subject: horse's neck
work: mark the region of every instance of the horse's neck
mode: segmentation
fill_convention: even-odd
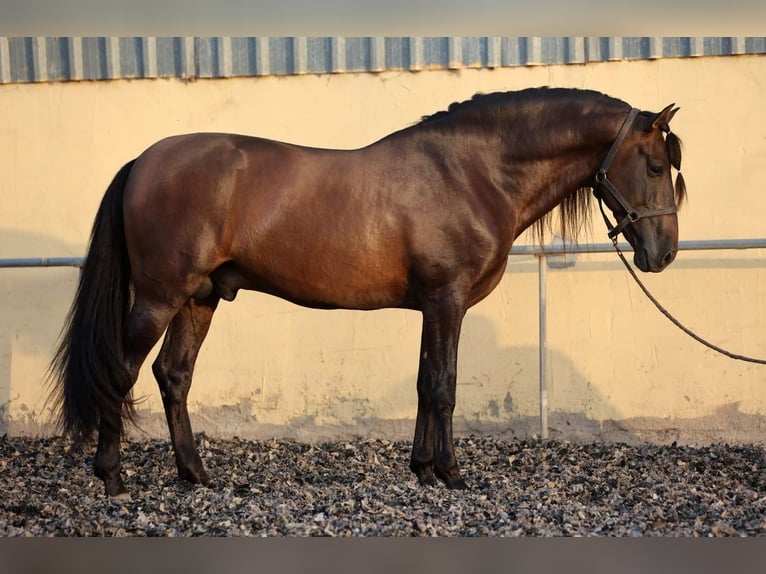
[[[446,124],[424,123],[395,133],[372,145],[403,150],[428,147],[438,151],[441,147],[451,161],[471,166],[471,171],[484,173],[482,184],[490,185],[511,201],[498,201],[497,205],[507,205],[508,213],[497,214],[513,227],[512,234],[517,235],[554,208],[593,177],[626,114],[618,104],[580,110],[576,106],[532,105],[495,114],[461,116]]]
[[[512,137],[506,139],[506,153],[520,159],[533,159],[544,160],[571,155],[578,156],[590,154],[609,144],[615,137],[628,111],[616,106],[588,107],[584,105],[578,106],[567,106],[560,104],[556,106],[538,107],[509,111],[503,130],[511,133]]]
[[[580,113],[558,114],[542,111],[538,117],[532,114],[509,121],[510,134],[504,138],[503,159],[507,176],[506,180],[507,192],[512,195],[519,212],[515,214],[518,221],[519,233],[558,205],[568,196],[587,184],[594,175],[615,135],[619,129],[622,115],[621,109],[605,109]]]

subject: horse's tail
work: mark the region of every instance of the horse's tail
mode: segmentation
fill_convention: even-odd
[[[52,398],[58,410],[58,422],[60,430],[78,440],[87,440],[105,415],[111,420],[120,420],[124,416],[132,420],[135,414],[133,400],[130,393],[132,382],[124,360],[124,330],[132,299],[132,276],[124,232],[123,211],[123,194],[128,177],[135,159],[120,169],[106,191],[97,213],[91,233],[88,250],[73,303],[65,321],[58,348],[51,363],[49,372],[54,382]]]

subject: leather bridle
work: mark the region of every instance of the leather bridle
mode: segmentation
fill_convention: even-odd
[[[632,223],[644,218],[677,213],[677,207],[675,206],[660,209],[639,211],[633,208],[627,200],[607,177],[607,172],[613,161],[621,145],[639,113],[638,109],[632,108],[624,122],[615,140],[601,166],[595,175],[595,185],[592,191],[598,200],[600,209],[608,230],[608,237],[614,241],[619,233]],[[607,216],[602,204],[603,191],[608,192],[611,196],[622,208],[627,214],[614,226]]]

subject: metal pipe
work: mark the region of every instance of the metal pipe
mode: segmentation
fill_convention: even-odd
[[[85,257],[54,257],[52,258],[28,258],[0,259],[0,268],[25,268],[48,267],[76,267],[80,268],[84,265]]]
[[[538,275],[539,319],[539,386],[540,428],[541,438],[545,441],[548,437],[548,402],[546,369],[547,347],[547,260],[545,253],[538,255]]]
[[[567,254],[590,253],[610,253],[614,251],[613,243],[594,243],[596,244],[550,245],[541,246],[535,245],[529,245],[513,246],[509,255]],[[756,239],[705,240],[678,241],[678,251],[761,249],[766,248],[766,237]],[[626,243],[619,243],[620,249],[624,251],[632,251],[632,247]]]
[[[605,253],[612,252],[614,248],[611,243],[594,243],[596,244],[552,245],[527,245],[513,246],[509,255],[540,255],[591,253]],[[757,239],[703,240],[679,241],[678,250],[729,250],[752,249],[766,249],[766,237]],[[16,258],[0,259],[0,268],[58,267],[82,267],[85,257],[52,257],[50,258]],[[632,251],[631,246],[622,242],[619,247],[624,251]]]

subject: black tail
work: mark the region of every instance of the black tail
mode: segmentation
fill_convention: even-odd
[[[123,338],[124,328],[131,304],[132,288],[132,277],[124,233],[123,212],[123,197],[125,185],[134,160],[125,165],[116,175],[104,195],[91,232],[90,243],[74,300],[65,323],[58,348],[50,366],[50,372],[55,383],[52,397],[58,409],[58,424],[63,432],[79,440],[86,440],[98,426],[102,416],[130,418],[134,417],[134,405],[130,394],[131,380],[124,362]]]

